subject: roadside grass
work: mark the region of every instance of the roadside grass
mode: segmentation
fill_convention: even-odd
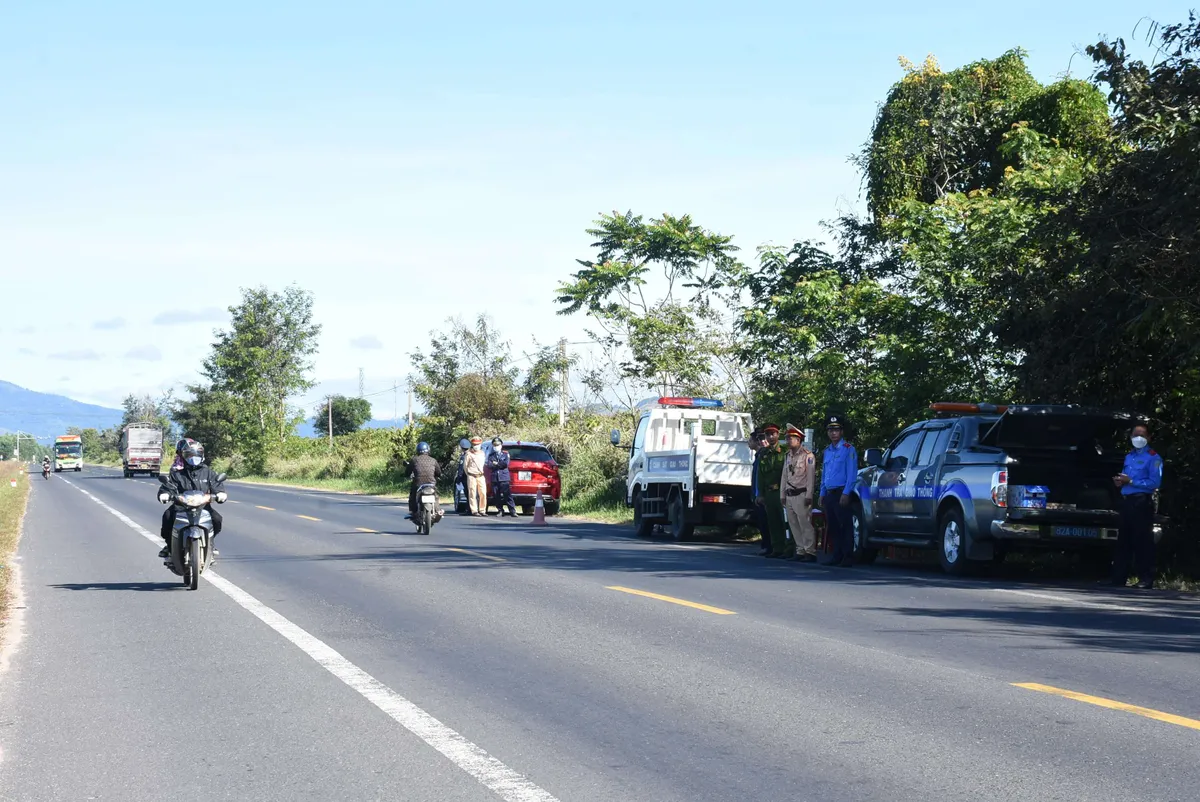
[[[24,465],[20,463],[8,461],[0,464],[0,626],[7,620],[9,597],[9,583],[12,559],[16,549],[20,534],[20,524],[25,511],[29,493],[29,475],[21,470]],[[17,482],[16,488],[11,487],[10,483],[15,478]]]

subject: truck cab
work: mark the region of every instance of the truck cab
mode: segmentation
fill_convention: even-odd
[[[626,504],[632,508],[638,536],[648,536],[656,524],[665,524],[674,540],[688,539],[697,526],[719,526],[730,533],[752,520],[753,504],[751,489],[754,456],[747,441],[753,428],[749,414],[727,411],[720,400],[685,397],[657,397],[640,402],[637,407],[638,421],[629,451],[626,481]],[[613,431],[613,444],[620,446],[619,432]]]

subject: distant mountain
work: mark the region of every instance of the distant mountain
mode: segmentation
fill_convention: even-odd
[[[84,403],[59,395],[36,392],[5,381],[0,381],[0,433],[9,433],[20,430],[46,440],[65,433],[68,427],[91,428],[103,429],[119,424],[123,416],[122,411]]]

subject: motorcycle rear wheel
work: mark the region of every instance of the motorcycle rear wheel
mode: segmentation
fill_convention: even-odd
[[[420,531],[422,535],[429,535],[431,531],[433,514],[431,510],[425,507],[422,511],[422,515]]]

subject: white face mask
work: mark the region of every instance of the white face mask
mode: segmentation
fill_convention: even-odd
[[[477,444],[473,444],[471,447],[471,451],[479,451],[481,447],[481,446]]]
[[[1147,438],[1140,436],[1134,436],[1131,440],[1132,444],[1135,449],[1141,449],[1146,447],[1148,443]]]
[[[203,458],[198,456],[191,456],[186,459],[186,463],[190,466],[195,467],[199,467],[203,462]]]

